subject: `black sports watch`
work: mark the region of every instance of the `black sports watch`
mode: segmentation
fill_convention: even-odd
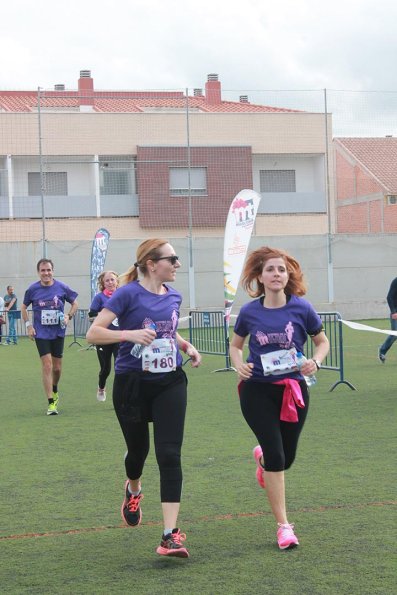
[[[312,358],[317,368],[318,371],[321,367],[322,367],[320,362],[317,360],[313,358]]]

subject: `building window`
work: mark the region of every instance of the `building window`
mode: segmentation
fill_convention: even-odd
[[[296,192],[295,170],[260,170],[260,192],[266,193],[281,192]]]
[[[67,187],[67,172],[43,172],[43,195],[48,196],[67,196],[68,192]],[[40,172],[28,172],[28,196],[41,196],[41,187]]]
[[[180,167],[169,167],[169,174],[170,192],[171,196],[189,195],[189,171],[190,173],[190,194],[197,196],[203,196],[207,195],[207,172],[205,167],[194,167],[190,168]]]
[[[1,168],[0,171],[0,196],[6,196],[7,194],[7,185],[8,173],[6,169],[2,170]]]
[[[101,195],[130,195],[135,193],[134,161],[132,157],[128,156],[100,156],[100,191]]]

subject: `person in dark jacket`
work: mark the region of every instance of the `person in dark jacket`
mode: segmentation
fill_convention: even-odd
[[[387,300],[390,310],[390,314],[391,330],[397,331],[397,276],[392,282],[389,289],[387,296]],[[397,336],[393,335],[389,335],[386,339],[384,343],[379,347],[378,354],[378,358],[381,363],[384,364],[386,360],[386,354],[396,340]]]

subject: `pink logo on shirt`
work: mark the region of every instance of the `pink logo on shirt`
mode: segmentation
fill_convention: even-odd
[[[256,331],[255,337],[260,346],[264,346],[262,345],[276,344],[283,348],[287,349],[291,347],[293,343],[293,339],[294,329],[293,325],[290,320],[285,328],[285,331],[280,333],[267,333],[260,331]]]

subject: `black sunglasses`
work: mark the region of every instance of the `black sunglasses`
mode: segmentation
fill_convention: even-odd
[[[176,255],[171,255],[173,256],[169,256],[159,257],[152,260],[158,261],[161,260],[167,260],[173,265],[174,265],[179,261],[179,257]]]

